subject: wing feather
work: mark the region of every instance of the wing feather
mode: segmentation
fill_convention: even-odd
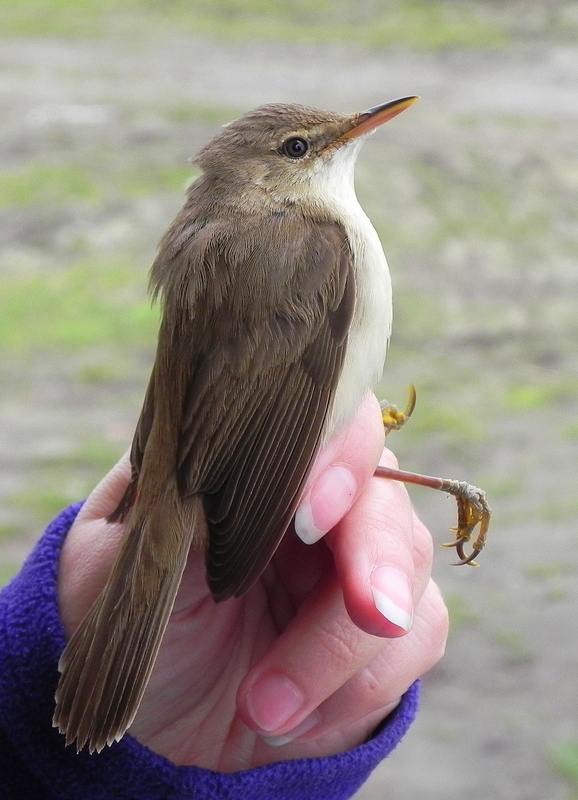
[[[166,247],[153,267],[155,292],[163,294],[164,315],[157,359],[174,359],[185,376],[176,468],[178,486],[183,500],[202,493],[208,521],[207,576],[212,593],[219,600],[245,592],[262,573],[290,522],[313,459],[318,448],[343,361],[355,300],[355,289],[351,250],[344,229],[334,221],[307,219],[288,212],[257,221],[231,220],[226,225],[198,228],[188,236],[181,223],[177,228],[182,247]],[[137,473],[146,445],[155,398],[153,390],[148,393],[130,458]]]

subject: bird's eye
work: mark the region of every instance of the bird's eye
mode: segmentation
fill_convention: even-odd
[[[291,137],[284,142],[281,147],[281,153],[289,158],[296,159],[303,157],[309,151],[309,143],[304,139],[300,137]]]

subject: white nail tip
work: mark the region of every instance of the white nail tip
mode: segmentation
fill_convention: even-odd
[[[276,736],[262,736],[263,741],[269,745],[275,747],[283,746],[292,742],[297,738],[303,735],[319,724],[321,718],[318,711],[314,710],[299,724],[291,731],[284,735]]]
[[[289,743],[293,741],[293,738],[290,736],[284,735],[286,736],[281,736],[261,737],[262,739],[267,745],[275,747],[282,746]]]
[[[393,624],[408,632],[411,629],[413,621],[412,616],[393,602],[387,595],[372,587],[372,592],[375,606],[380,613]]]
[[[310,504],[305,501],[298,509],[295,515],[294,524],[295,530],[300,539],[306,544],[310,545],[315,543],[322,538],[326,531],[320,531],[314,524],[312,516]]]

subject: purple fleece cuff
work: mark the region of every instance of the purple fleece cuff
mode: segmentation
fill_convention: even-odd
[[[77,504],[62,512],[50,526],[28,558],[21,571],[0,594],[0,797],[9,800],[137,800],[300,800],[343,800],[352,796],[382,759],[396,746],[416,715],[418,687],[415,683],[369,742],[345,753],[324,758],[282,761],[255,769],[229,774],[193,767],[177,766],[151,751],[129,736],[97,755],[77,754],[73,747],[64,747],[63,738],[51,725],[57,679],[57,661],[66,641],[59,616],[57,596],[57,568],[62,543],[81,506]]]

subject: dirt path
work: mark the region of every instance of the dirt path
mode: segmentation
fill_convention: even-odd
[[[245,45],[230,45],[198,39],[172,37],[169,44],[165,41],[140,41],[120,50],[116,41],[68,42],[49,40],[3,40],[0,55],[2,104],[18,109],[39,103],[107,103],[132,100],[155,104],[167,99],[242,109],[270,101],[324,103],[330,108],[352,110],[375,102],[377,97],[408,93],[420,94],[432,105],[457,114],[507,113],[542,117],[578,115],[578,63],[575,46],[537,42],[515,52],[420,54],[403,51],[372,54],[338,46],[321,48],[307,45],[297,47],[259,42]]]

